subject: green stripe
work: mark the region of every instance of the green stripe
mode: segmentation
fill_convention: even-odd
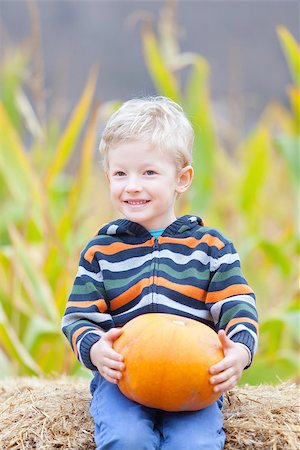
[[[189,277],[193,277],[199,280],[208,280],[210,273],[209,268],[204,271],[199,271],[195,268],[186,269],[181,271],[177,271],[171,268],[165,264],[160,264],[159,269],[166,274],[164,278],[168,279],[168,276],[181,280],[185,279]],[[109,280],[105,281],[105,286],[107,290],[114,289],[122,288],[124,286],[128,284],[132,285],[141,275],[146,275],[146,274],[150,275],[152,272],[152,267],[147,266],[140,272],[131,277],[117,279],[113,280]]]
[[[223,282],[229,278],[235,276],[243,277],[241,270],[239,267],[234,267],[229,270],[224,272],[216,272],[216,273],[213,278],[213,282]]]
[[[64,328],[64,332],[68,340],[70,341],[70,337],[72,330],[74,326],[74,323],[71,324]]]
[[[239,314],[243,311],[249,312],[250,314],[256,316],[254,307],[245,303],[243,303],[235,306],[226,311],[222,316],[219,326],[219,327],[224,328],[225,328],[226,324],[233,318],[237,318],[242,314]]]
[[[179,228],[178,233],[183,233],[183,232],[191,229],[192,228],[188,225],[183,225]]]
[[[164,272],[168,275],[171,275],[173,278],[182,280],[183,279],[193,277],[199,280],[209,280],[210,273],[209,269],[203,270],[205,271],[200,271],[195,268],[191,268],[179,271],[177,271],[166,264],[159,264],[159,269]]]
[[[148,274],[148,277],[153,271],[153,269],[152,264],[146,266],[140,271],[134,275],[130,277],[122,278],[111,280],[106,280],[105,282],[105,286],[107,290],[116,289],[121,288],[129,284],[132,286],[141,275],[145,275]],[[146,278],[146,276],[143,277]]]
[[[75,329],[75,326],[77,330],[79,325],[82,327],[87,326],[92,330],[96,329],[92,325],[88,320],[77,320],[73,323],[64,328],[64,332],[69,341],[71,341],[72,336],[74,327]],[[86,333],[89,330],[85,330]]]
[[[73,287],[71,294],[78,295],[88,295],[96,291],[103,297],[105,292],[104,289],[100,289],[97,285],[97,288],[93,283],[89,281],[83,285],[79,285],[75,284]]]

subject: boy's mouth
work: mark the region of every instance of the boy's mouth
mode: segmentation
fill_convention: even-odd
[[[123,202],[130,206],[136,207],[137,208],[145,205],[151,201],[149,200],[126,200]]]
[[[140,206],[144,205],[150,201],[151,200],[125,200],[124,202],[130,205],[131,206]]]

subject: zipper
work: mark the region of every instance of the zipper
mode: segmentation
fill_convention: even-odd
[[[154,259],[153,274],[152,294],[152,301],[151,308],[152,312],[157,312],[157,306],[155,302],[155,297],[157,294],[157,290],[158,288],[156,283],[154,283],[154,281],[158,271],[158,258],[157,255]],[[159,246],[158,238],[154,238],[153,251],[154,251],[158,250]]]

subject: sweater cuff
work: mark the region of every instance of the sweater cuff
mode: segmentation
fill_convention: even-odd
[[[241,331],[237,333],[230,337],[231,340],[235,342],[243,345],[246,346],[250,353],[250,360],[249,364],[245,367],[245,369],[249,368],[252,362],[254,354],[255,340],[252,336],[251,334],[246,331]]]
[[[88,333],[82,340],[80,346],[80,355],[82,362],[87,368],[92,370],[94,371],[98,371],[97,367],[93,364],[90,358],[90,352],[92,345],[99,341],[102,337],[95,333]]]

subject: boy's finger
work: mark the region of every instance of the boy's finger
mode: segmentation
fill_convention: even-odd
[[[121,354],[117,352],[111,348],[105,353],[105,357],[108,359],[114,360],[115,361],[122,362],[124,358],[123,358],[122,354]]]
[[[213,389],[215,393],[217,393],[221,394],[233,388],[236,384],[236,379],[233,377],[232,377],[226,381],[215,386],[214,387]]]
[[[211,377],[210,379],[210,383],[216,385],[225,382],[229,379],[234,375],[234,372],[232,368],[228,368],[228,369],[223,371],[216,375]]]
[[[117,361],[112,359],[106,359],[105,364],[112,369],[120,371],[124,371],[125,369],[125,364],[122,362]]]
[[[110,376],[103,374],[101,374],[107,381],[111,383],[116,384],[118,383],[118,380],[114,378],[111,378]]]
[[[226,334],[227,333],[223,330],[219,330],[218,335],[220,341],[224,351],[228,348],[232,347],[233,342],[228,337]]]
[[[122,334],[124,330],[121,328],[112,328],[104,335],[102,339],[104,339],[111,344]]]
[[[225,357],[223,360],[218,363],[214,365],[209,368],[209,372],[210,374],[214,374],[219,373],[224,371],[230,367],[231,367],[231,363]]]
[[[104,367],[102,370],[103,377],[104,376],[109,377],[111,379],[117,381],[121,379],[122,377],[122,373],[116,370],[114,370],[108,367]]]

